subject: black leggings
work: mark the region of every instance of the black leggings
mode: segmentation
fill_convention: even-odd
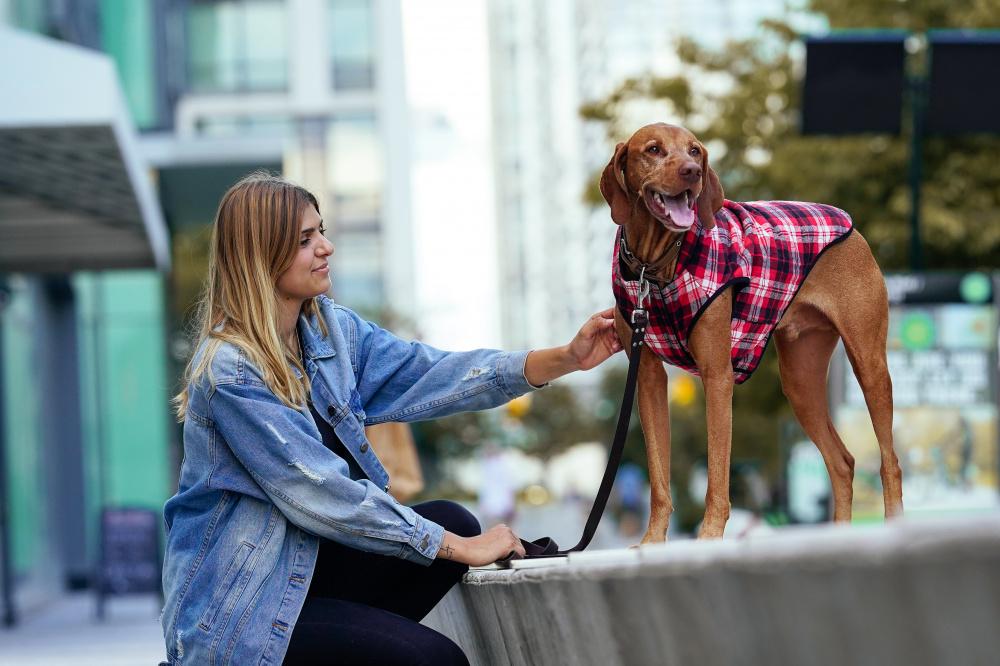
[[[339,664],[422,665],[468,665],[468,660],[459,647],[447,637],[419,623],[468,570],[468,566],[439,558],[428,567],[396,558],[367,553],[322,538],[317,563],[307,597],[291,636],[284,663],[291,666]],[[418,514],[461,536],[475,536],[482,532],[475,517],[462,506],[450,501],[433,501],[413,506]]]

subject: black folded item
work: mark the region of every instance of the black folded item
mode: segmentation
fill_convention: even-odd
[[[520,540],[522,545],[525,550],[525,557],[529,559],[536,558],[565,556],[565,553],[559,552],[558,544],[549,537],[544,537],[530,542],[523,539]],[[513,560],[523,558],[513,550],[507,557],[497,561],[498,565],[504,568],[508,568]]]

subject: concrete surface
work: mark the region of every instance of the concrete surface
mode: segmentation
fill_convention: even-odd
[[[565,560],[536,562],[509,570],[472,570],[424,622],[458,641],[474,665],[591,664],[595,666],[671,664],[950,665],[1000,664],[1000,514],[948,520],[902,520],[875,527],[828,526],[784,529],[746,539],[709,542],[686,541],[635,549],[581,553]]]
[[[21,623],[10,629],[0,628],[0,666],[156,666],[165,656],[164,642],[158,620],[160,599],[155,596],[114,597],[108,600],[106,621],[100,622],[96,619],[94,595],[90,593],[68,594],[43,608],[26,613]]]

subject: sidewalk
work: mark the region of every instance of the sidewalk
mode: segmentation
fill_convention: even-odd
[[[22,666],[155,666],[165,657],[164,644],[158,618],[160,601],[155,595],[114,598],[108,601],[106,619],[102,623],[96,619],[94,596],[90,593],[69,594],[34,612],[28,614],[12,629],[0,629],[0,664]]]

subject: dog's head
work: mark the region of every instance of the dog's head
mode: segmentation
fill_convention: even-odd
[[[625,224],[636,213],[640,200],[651,217],[671,232],[685,232],[694,224],[694,208],[696,204],[699,219],[707,230],[715,227],[714,214],[722,207],[724,195],[719,179],[709,164],[707,150],[689,130],[678,126],[658,123],[642,127],[626,142],[618,144],[614,154],[604,171],[600,183],[601,192],[610,205],[612,218],[618,224]]]

